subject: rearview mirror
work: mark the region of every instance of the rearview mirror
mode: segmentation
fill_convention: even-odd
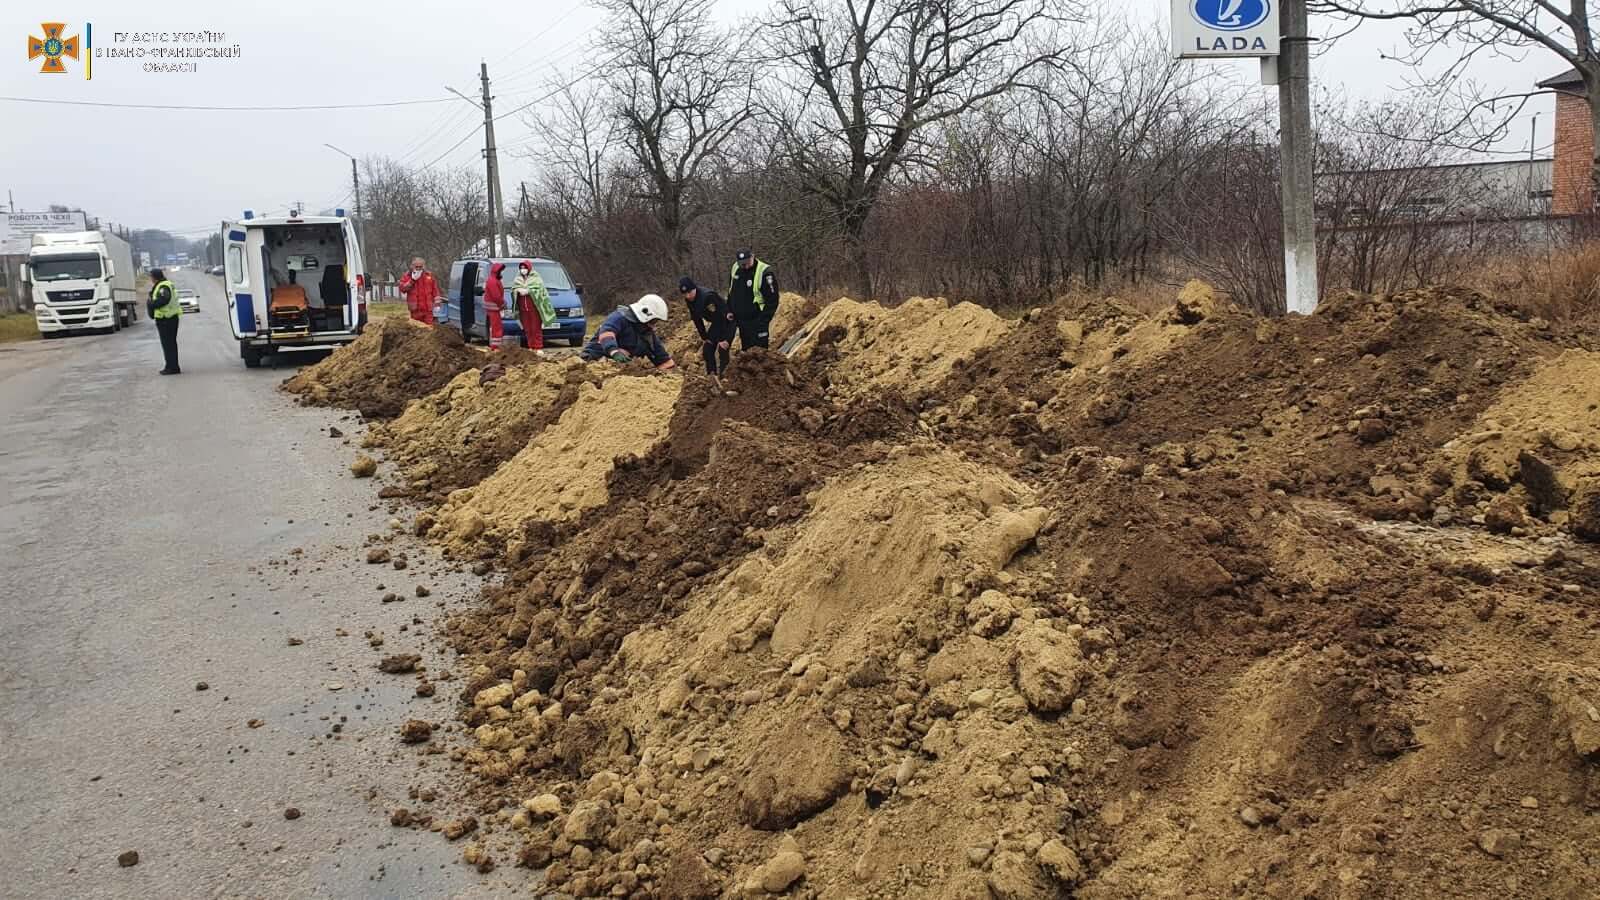
[[[107,259],[105,261],[105,273],[104,280],[111,281],[115,276],[115,266],[114,261]]]
[[[584,293],[584,287],[582,283],[575,283],[574,288],[575,293],[579,296],[582,296]]]
[[[22,282],[31,282],[30,273],[30,267],[25,263],[20,265],[20,272],[19,277]]]

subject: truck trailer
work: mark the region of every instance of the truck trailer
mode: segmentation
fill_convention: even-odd
[[[43,337],[59,337],[75,331],[114,332],[137,321],[138,303],[134,286],[136,274],[129,243],[108,230],[33,235],[31,249],[21,277],[31,285],[31,298],[38,328]]]

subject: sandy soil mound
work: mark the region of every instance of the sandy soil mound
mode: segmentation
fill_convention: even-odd
[[[408,487],[418,492],[417,496],[442,496],[453,490],[475,485],[525,447],[530,438],[555,421],[577,399],[580,385],[599,381],[604,371],[571,358],[558,362],[535,361],[527,364],[504,366],[497,362],[461,373],[441,389],[409,405],[396,420],[373,427],[364,443],[382,448],[403,467]]]
[[[1466,434],[1445,444],[1425,471],[1434,484],[1451,488],[1434,516],[1445,521],[1458,510],[1476,511],[1484,501],[1490,505],[1477,515],[1493,529],[1522,532],[1530,515],[1561,523],[1569,520],[1568,505],[1589,495],[1600,482],[1600,373],[1600,353],[1571,349],[1542,364],[1529,378],[1502,391]],[[1575,510],[1581,518],[1593,515],[1589,508]],[[1586,518],[1579,527],[1594,530]]]
[[[577,388],[577,397],[560,417],[476,487],[453,492],[438,518],[453,543],[463,546],[480,540],[495,545],[520,532],[524,519],[558,521],[576,518],[582,511],[608,502],[607,479],[617,456],[643,456],[667,434],[668,424],[684,380],[673,376],[626,376],[610,378],[601,386],[584,380]]]
[[[1012,326],[930,300],[898,313],[848,302],[797,357],[746,353],[730,398],[695,377],[668,393],[659,378],[613,378],[581,398],[496,475],[450,500],[440,521],[469,512],[483,523],[471,548],[506,566],[506,579],[449,628],[465,674],[459,712],[469,739],[458,754],[481,825],[469,854],[545,869],[544,889],[573,896],[1060,897],[1600,895],[1590,820],[1600,804],[1599,554],[1582,526],[1591,503],[1581,476],[1597,464],[1595,334],[1528,320],[1469,290],[1335,298],[1314,316],[1269,321],[1235,311],[1194,285],[1152,317],[1114,301],[1075,297],[1032,312]],[[652,408],[650,444],[618,447],[616,417]],[[1550,483],[1566,494],[1564,512],[1537,506]]]
[[[956,369],[1005,336],[1011,326],[992,312],[970,303],[951,304],[943,298],[913,298],[893,309],[843,298],[827,306],[818,318],[805,326],[816,335],[792,350],[792,357],[803,360],[819,354],[834,360],[829,370],[834,389],[846,392],[867,393],[887,387],[911,395],[937,386]]]
[[[466,346],[457,330],[431,327],[403,318],[388,318],[369,324],[360,338],[283,382],[282,388],[308,403],[355,408],[368,418],[392,418],[401,414],[409,401],[442,388],[460,373],[483,363],[484,355]]]

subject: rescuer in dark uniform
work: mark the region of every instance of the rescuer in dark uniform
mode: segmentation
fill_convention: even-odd
[[[715,291],[698,286],[691,277],[680,278],[679,290],[687,306],[693,324],[702,342],[702,351],[707,373],[720,385],[722,376],[728,368],[731,342],[736,331],[734,316],[726,300]]]
[[[768,264],[755,258],[750,250],[740,250],[731,272],[728,300],[736,324],[742,350],[758,347],[768,348],[770,324],[778,309],[779,295],[774,276]]]

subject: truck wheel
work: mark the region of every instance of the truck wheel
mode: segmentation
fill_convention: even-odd
[[[259,368],[262,363],[262,353],[257,349],[249,347],[241,347],[241,355],[244,363],[247,368]]]

